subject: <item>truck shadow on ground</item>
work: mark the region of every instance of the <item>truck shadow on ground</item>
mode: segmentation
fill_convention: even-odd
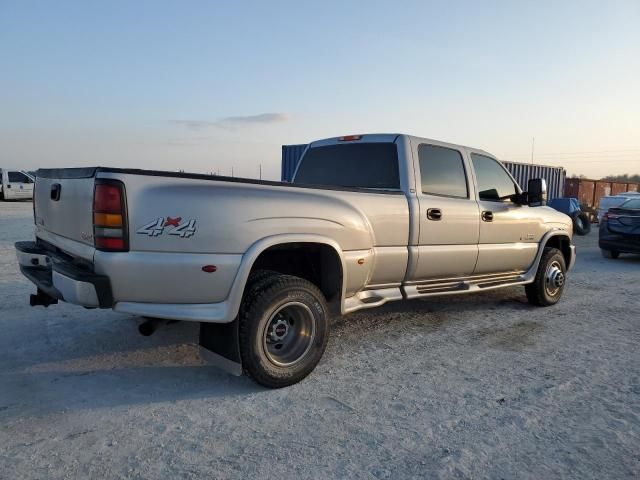
[[[244,396],[264,390],[246,377],[235,377],[201,359],[197,342],[197,325],[182,323],[168,326],[151,337],[143,337],[138,334],[136,321],[124,322],[107,319],[93,324],[91,328],[71,328],[65,332],[63,327],[51,334],[69,335],[64,342],[49,342],[45,339],[26,350],[13,353],[13,358],[1,358],[0,385],[0,422],[3,418],[33,416],[51,412],[61,412],[98,409],[123,405],[148,404],[179,401],[189,399],[213,399],[223,397]],[[79,318],[71,318],[63,322],[79,322]]]
[[[91,327],[72,328],[66,333],[72,337],[63,343],[53,343],[32,356],[25,352],[15,359],[14,368],[0,374],[0,381],[4,387],[0,395],[0,417],[37,415],[47,412],[82,410],[127,405],[251,395],[265,390],[246,377],[235,377],[207,363],[200,357],[197,343],[198,325],[184,322],[166,326],[151,337],[139,337],[134,320],[124,325],[110,317],[96,321]],[[336,319],[333,325],[334,332],[352,344],[375,342],[378,336],[389,330],[401,337],[409,326],[420,329],[424,333],[433,333],[462,318],[468,318],[470,331],[474,329],[472,318],[477,311],[490,316],[494,310],[514,309],[523,312],[536,308],[528,305],[520,288],[455,297],[434,297],[429,299],[398,302]],[[530,342],[530,334],[535,333],[536,326],[525,323],[516,331],[505,329],[501,332],[478,331],[478,341],[489,341],[499,347],[517,350]],[[458,320],[452,320],[448,314],[454,310]],[[63,323],[80,321],[74,316]],[[107,317],[118,315],[108,312]]]
[[[20,417],[35,416],[53,412],[64,412],[141,404],[154,404],[166,402],[176,402],[193,399],[214,399],[222,397],[246,396],[264,390],[245,377],[234,377],[212,366],[148,366],[146,367],[125,367],[106,370],[96,370],[81,372],[54,371],[39,373],[13,373],[0,375],[6,393],[0,394],[0,420],[4,417]]]

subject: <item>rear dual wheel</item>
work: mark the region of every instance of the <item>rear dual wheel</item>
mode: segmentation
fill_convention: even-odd
[[[246,373],[259,383],[270,388],[278,388],[288,386],[298,382],[307,376],[316,366],[323,354],[328,340],[329,328],[329,314],[327,305],[323,294],[315,285],[308,281],[298,277],[265,271],[259,272],[250,279],[239,313],[239,346],[243,367]]]

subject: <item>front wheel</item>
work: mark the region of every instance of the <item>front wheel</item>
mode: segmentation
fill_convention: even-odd
[[[558,249],[554,248],[545,248],[537,270],[534,282],[525,286],[525,290],[529,303],[539,306],[548,306],[553,305],[558,302],[561,297],[566,281],[566,267],[564,257]]]
[[[239,313],[239,344],[243,367],[247,373],[258,383],[271,388],[285,387],[301,381],[313,370],[323,355],[328,340],[329,330],[329,314],[327,305],[323,294],[314,284],[301,278],[288,275],[272,274],[265,280],[250,284]]]

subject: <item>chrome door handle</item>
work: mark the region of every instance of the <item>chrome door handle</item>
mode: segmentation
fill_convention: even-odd
[[[481,215],[482,220],[486,222],[492,222],[493,220],[493,213],[490,211],[483,211]]]
[[[430,220],[438,221],[442,219],[442,211],[438,208],[431,208],[427,210],[427,218]]]

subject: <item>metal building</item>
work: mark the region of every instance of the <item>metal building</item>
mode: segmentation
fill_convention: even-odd
[[[548,166],[510,162],[502,162],[514,177],[517,181],[523,190],[527,190],[528,180],[534,178],[543,178],[547,181],[548,195],[549,199],[563,197],[566,172],[563,167]],[[308,144],[299,144],[297,145],[282,145],[281,180],[287,182],[291,181],[301,157]]]
[[[302,155],[308,144],[299,144],[295,145],[282,145],[282,152],[281,175],[281,180],[287,182],[291,182],[296,169]]]
[[[520,186],[523,190],[527,190],[528,180],[536,178],[542,178],[546,180],[548,193],[548,199],[560,198],[564,196],[564,187],[566,175],[566,171],[563,167],[539,165],[535,164],[518,163],[503,161],[502,163],[517,181]]]

